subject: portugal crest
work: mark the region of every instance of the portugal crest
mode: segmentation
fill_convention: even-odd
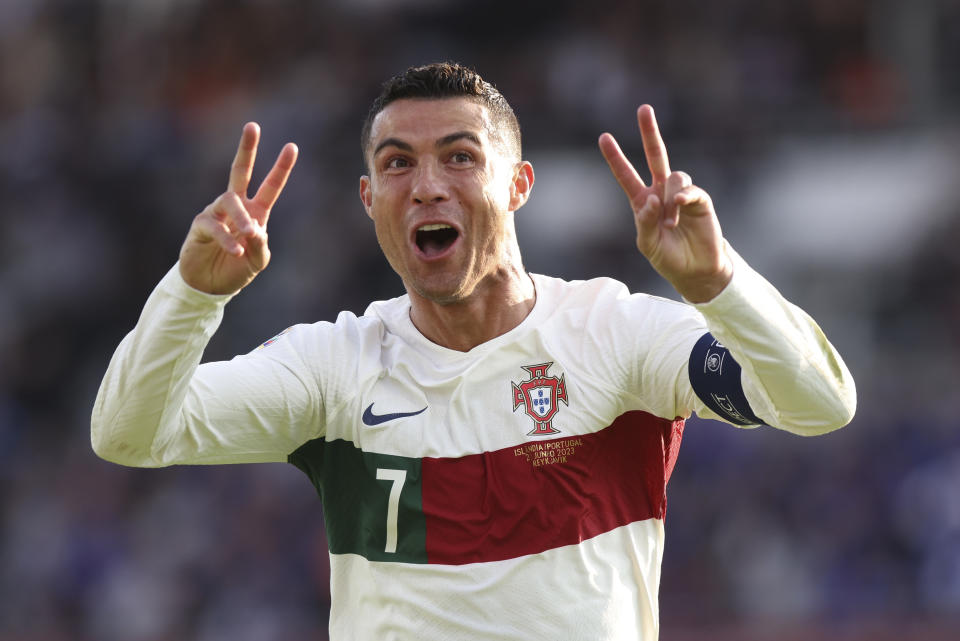
[[[561,400],[566,405],[568,405],[567,395],[564,377],[547,376],[547,370],[553,363],[549,362],[541,364],[521,367],[528,373],[530,378],[519,383],[512,382],[514,411],[522,405],[525,409],[525,413],[535,421],[535,428],[526,435],[533,436],[551,435],[560,432],[552,426],[552,421],[559,408],[558,404]]]

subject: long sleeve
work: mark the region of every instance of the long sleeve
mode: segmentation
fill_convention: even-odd
[[[213,296],[194,290],[183,281],[176,265],[162,280],[150,296],[134,330],[127,335],[116,350],[102,382],[92,411],[91,438],[94,451],[104,459],[129,466],[154,467],[180,463],[227,463],[284,461],[289,453],[320,430],[320,394],[308,368],[291,342],[277,349],[255,351],[227,362],[199,364],[205,347],[219,325],[230,296]]]
[[[789,302],[768,282],[750,267],[733,251],[729,250],[735,261],[734,277],[728,287],[711,301],[695,306],[705,318],[710,332],[728,349],[742,369],[741,380],[744,394],[755,414],[772,426],[801,435],[816,435],[842,427],[852,419],[856,408],[856,390],[852,375],[835,349],[815,322],[802,310]],[[712,414],[701,405],[697,414]]]

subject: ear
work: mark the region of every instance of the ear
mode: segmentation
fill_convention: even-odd
[[[366,175],[360,176],[359,195],[368,216],[372,219],[371,207],[372,205],[372,190],[370,178]]]
[[[531,193],[534,181],[534,172],[531,164],[527,161],[523,161],[515,166],[513,180],[511,184],[510,195],[510,211],[516,211],[525,204]]]

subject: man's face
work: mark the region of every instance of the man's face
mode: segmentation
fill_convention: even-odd
[[[492,137],[491,118],[487,107],[467,98],[403,99],[390,103],[373,121],[367,155],[370,175],[360,178],[360,195],[369,216],[373,219],[379,244],[393,269],[401,276],[408,290],[432,301],[445,305],[464,300],[488,279],[496,279],[505,266],[514,237],[512,213],[524,203],[534,178],[530,165],[509,159],[502,143]]]

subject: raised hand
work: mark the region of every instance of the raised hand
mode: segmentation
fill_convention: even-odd
[[[180,272],[186,283],[199,290],[213,294],[232,294],[243,288],[266,267],[270,259],[266,228],[271,210],[283,189],[297,159],[298,149],[293,143],[287,143],[252,199],[247,196],[260,136],[260,126],[252,122],[244,126],[237,152],[231,168],[227,190],[195,217],[180,252]]]
[[[605,133],[599,137],[600,150],[628,199],[633,210],[637,232],[636,243],[639,250],[659,273],[672,284],[683,297],[692,302],[707,302],[726,286],[732,276],[732,263],[726,252],[720,226],[709,195],[702,189],[692,184],[690,176],[681,171],[671,172],[666,148],[660,134],[652,107],[643,104],[637,114],[647,162],[652,178],[652,185],[646,185],[611,134]]]

